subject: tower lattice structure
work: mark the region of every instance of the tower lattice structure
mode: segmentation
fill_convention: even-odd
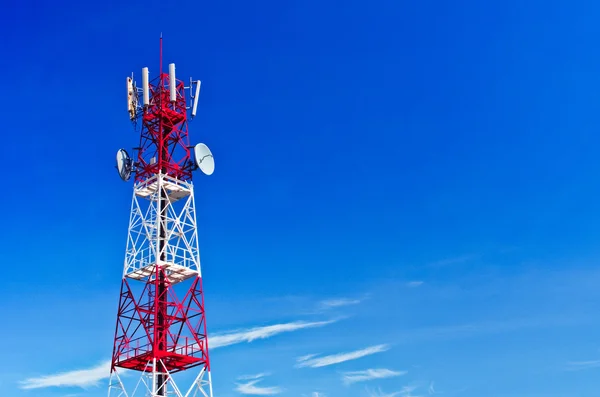
[[[140,143],[135,156],[119,170],[125,180],[129,180],[129,172],[135,174],[132,201],[113,348],[108,396],[143,396],[212,397],[212,387],[196,218],[192,172],[198,165],[193,161],[188,139],[188,112],[190,108],[186,103],[186,89],[192,90],[192,81],[187,88],[183,81],[175,79],[174,68],[167,73],[162,72],[162,41],[161,37],[159,76],[148,82],[147,71],[143,89],[138,90],[128,77],[128,105],[131,119],[140,129]],[[187,384],[185,388],[175,382],[178,373],[190,374],[194,376],[185,376]],[[138,92],[144,95],[143,104],[138,99]],[[130,372],[138,374],[132,378]]]

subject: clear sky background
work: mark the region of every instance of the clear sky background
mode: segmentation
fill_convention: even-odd
[[[1,240],[4,274],[0,312],[0,390],[8,397],[105,396],[133,184],[121,182],[114,167],[116,149],[134,147],[138,140],[126,113],[125,77],[147,65],[154,77],[158,70],[158,35],[163,31],[165,64],[176,61],[178,76],[203,80],[197,119],[190,124],[191,141],[208,143],[215,156],[216,170],[212,176],[195,175],[207,318],[210,338],[236,331],[238,343],[211,349],[215,397],[263,393],[285,396],[402,397],[596,397],[600,368],[599,316],[600,250],[600,5],[595,1],[260,1],[179,1],[34,2],[25,0],[2,5],[0,50],[3,182]],[[254,380],[238,378],[262,374]]]

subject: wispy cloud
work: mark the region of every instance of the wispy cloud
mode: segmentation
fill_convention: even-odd
[[[91,368],[87,369],[69,371],[56,374],[36,377],[26,379],[20,382],[21,386],[21,389],[32,389],[52,387],[65,387],[72,386],[85,388],[98,385],[99,381],[109,377],[111,361],[105,361]]]
[[[411,386],[405,386],[398,392],[404,396],[405,397],[409,396],[409,395],[419,387],[413,385]]]
[[[513,332],[518,330],[551,327],[556,327],[576,325],[584,323],[588,319],[576,315],[572,317],[539,317],[517,318],[510,319],[503,321],[495,321],[455,325],[444,325],[431,327],[408,329],[402,332],[397,332],[395,343],[404,344],[418,343],[433,340],[448,340],[460,338],[468,338],[476,335],[491,334],[495,334],[507,332]]]
[[[434,384],[435,383],[431,382],[428,389],[429,394],[432,395],[436,393],[435,389],[434,388]]]
[[[365,370],[359,371],[346,372],[342,374],[342,379],[345,384],[350,384],[358,382],[365,381],[401,376],[406,374],[406,371],[395,371],[387,369],[369,369]]]
[[[478,255],[472,254],[468,254],[459,256],[448,258],[436,261],[428,264],[427,267],[432,267],[436,268],[448,266],[458,264],[464,263],[474,259],[478,257]]]
[[[589,360],[591,361],[587,361],[569,362],[567,364],[567,370],[574,371],[579,370],[583,370],[593,368],[600,367],[600,360]]]
[[[307,355],[301,356],[297,358],[297,362],[303,362],[308,360],[314,357],[318,356],[318,354],[309,354]]]
[[[395,392],[387,393],[383,392],[380,387],[376,390],[366,389],[369,397],[421,397],[410,394],[418,387],[414,386],[405,386],[400,390]]]
[[[337,319],[327,321],[311,322],[299,321],[252,328],[248,329],[231,331],[222,334],[218,334],[209,338],[209,348],[211,349],[246,342],[251,342],[260,339],[266,339],[281,333],[291,332],[303,329],[310,328],[320,327],[331,324],[337,321]]]
[[[401,392],[400,391],[391,393],[384,393],[380,388],[377,390],[371,390],[367,389],[368,396],[371,397],[393,397],[400,396]]]
[[[242,394],[249,395],[271,395],[280,394],[282,391],[282,389],[276,386],[266,387],[257,386],[256,384],[261,381],[263,377],[268,375],[263,373],[256,375],[248,375],[239,377],[238,379],[253,379],[248,382],[239,384],[237,384],[235,390]]]
[[[262,378],[271,374],[267,372],[268,373],[261,373],[254,375],[243,375],[238,377],[237,379],[240,380],[254,380]]]
[[[413,288],[421,286],[423,283],[423,281],[411,281],[406,284],[409,287]]]
[[[324,300],[319,303],[319,307],[322,309],[326,309],[335,308],[352,305],[355,305],[361,303],[360,299],[338,298],[336,299],[332,299]]]
[[[368,347],[364,349],[320,357],[315,357],[319,354],[314,354],[297,358],[297,363],[296,367],[309,367],[314,368],[332,365],[364,357],[370,355],[386,351],[389,349],[389,345],[384,344]]]
[[[107,379],[110,375],[110,362],[109,360],[87,369],[82,369],[29,378],[20,382],[22,389],[31,389],[53,387],[84,387],[97,386],[100,381]],[[262,339],[266,339],[282,333],[292,332],[304,329],[320,327],[337,322],[338,318],[326,321],[312,322],[298,321],[231,331],[213,336],[209,336],[209,348],[212,349]]]

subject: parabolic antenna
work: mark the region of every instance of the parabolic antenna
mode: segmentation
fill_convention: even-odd
[[[129,155],[125,149],[119,149],[117,153],[116,160],[117,168],[120,176],[123,181],[128,181],[131,175],[132,168],[132,164],[131,159]]]
[[[194,148],[194,152],[196,164],[205,175],[211,175],[214,171],[215,165],[213,156],[210,150],[206,145],[202,143],[198,143]]]

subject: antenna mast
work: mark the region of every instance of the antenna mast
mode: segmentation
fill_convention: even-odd
[[[200,391],[204,396],[212,397],[212,386],[201,273],[192,178],[192,171],[199,169],[210,176],[214,169],[214,160],[208,147],[201,143],[194,147],[193,157],[189,145],[187,112],[192,108],[192,118],[196,111],[200,82],[191,80],[188,88],[175,75],[175,64],[169,64],[169,73],[163,73],[162,65],[163,53],[161,32],[159,76],[150,82],[148,68],[142,68],[142,90],[137,89],[132,77],[127,77],[128,97],[128,108],[132,122],[141,121],[140,143],[134,160],[124,148],[117,151],[117,168],[122,179],[126,181],[134,174],[134,189],[112,358],[109,395],[132,397],[149,393],[154,397],[172,395],[179,397],[194,395]],[[132,384],[131,395],[119,375],[120,369],[134,370],[141,374],[146,390]],[[175,374],[197,367],[201,368],[186,394],[175,382]],[[193,108],[186,106],[186,93],[187,89],[194,102]],[[142,104],[137,101],[140,93],[143,98]],[[194,87],[197,95],[191,95]]]

